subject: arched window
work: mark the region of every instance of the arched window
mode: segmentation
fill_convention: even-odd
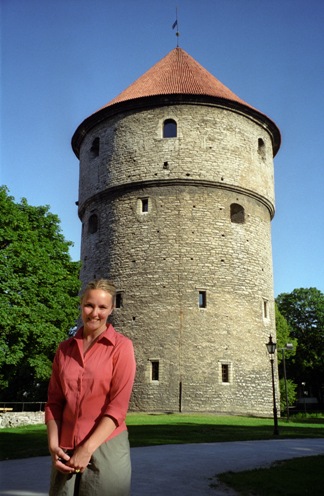
[[[101,138],[97,137],[93,140],[90,150],[92,158],[98,157],[99,155],[100,143],[100,139]]]
[[[266,158],[265,157],[266,150],[265,149],[265,143],[263,139],[262,138],[258,138],[258,152],[262,159]]]
[[[177,124],[175,120],[171,119],[166,119],[163,124],[163,138],[173,138],[177,137]]]
[[[88,232],[89,234],[93,234],[97,232],[98,228],[98,217],[96,214],[92,214],[89,218],[88,223]]]
[[[230,214],[231,222],[240,224],[245,222],[245,214],[244,209],[241,205],[234,203],[230,205]]]

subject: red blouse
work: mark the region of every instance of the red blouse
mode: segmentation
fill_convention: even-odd
[[[54,358],[52,374],[49,385],[48,394],[48,401],[45,408],[45,422],[54,419],[61,423],[60,438],[59,442],[61,447],[65,449],[73,449],[90,436],[103,416],[107,415],[115,420],[117,427],[108,439],[114,437],[126,429],[125,419],[135,376],[135,362],[133,346],[131,340],[118,332],[109,324],[107,328],[99,337],[93,346],[83,356],[83,328],[79,329],[75,336],[61,343]]]

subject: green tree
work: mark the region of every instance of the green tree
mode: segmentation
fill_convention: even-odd
[[[293,345],[293,348],[290,350],[285,350],[285,358],[289,359],[295,355],[298,344],[298,340],[292,335],[292,330],[287,320],[284,316],[280,311],[276,302],[275,307],[276,330],[277,342],[277,354],[278,364],[280,364],[282,360],[283,355],[281,351],[289,343]]]
[[[71,261],[69,253],[70,242],[65,240],[61,232],[58,217],[50,212],[48,206],[31,207],[24,198],[17,204],[9,194],[6,187],[2,186],[0,190],[0,214],[1,218],[0,233],[0,397],[1,401],[44,400],[53,357],[58,343],[67,337],[69,329],[74,326],[78,315],[78,300],[80,263]]]
[[[286,388],[287,386],[288,405],[291,406],[295,405],[297,395],[296,391],[297,385],[295,384],[290,376],[290,372],[289,365],[291,360],[296,354],[298,343],[296,338],[292,337],[291,332],[291,328],[286,319],[281,313],[276,303],[275,306],[276,329],[277,341],[277,357],[279,369],[279,375],[280,379],[279,383],[280,389],[280,407],[282,414],[287,410],[286,399]],[[287,343],[292,344],[293,348],[291,349],[286,349]],[[285,375],[286,371],[286,384],[284,379]]]
[[[294,380],[299,386],[302,382],[306,382],[309,394],[316,396],[321,402],[323,393],[324,379],[324,294],[316,288],[301,288],[295,290],[291,293],[283,293],[278,296],[276,300],[279,309],[281,313],[286,319],[291,329],[291,333],[292,337],[297,339],[298,343],[298,348],[295,357],[291,360],[290,371],[294,378]]]
[[[287,378],[286,383],[286,385],[284,379],[285,378],[280,378],[279,382],[280,394],[280,410],[283,417],[286,413],[287,409],[286,400],[286,386],[287,388],[288,404],[290,407],[295,405],[295,403],[297,399],[297,391],[296,393],[297,386],[293,381],[293,380]]]

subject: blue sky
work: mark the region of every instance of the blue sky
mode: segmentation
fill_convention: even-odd
[[[275,159],[276,213],[272,225],[275,295],[302,287],[315,287],[324,292],[324,266],[323,262],[324,162],[322,147],[324,140],[324,1],[318,0],[153,0],[0,0],[1,58],[1,127],[0,184],[5,184],[18,202],[24,196],[31,205],[50,205],[50,210],[59,216],[64,237],[75,244],[70,253],[74,260],[79,260],[81,227],[75,203],[78,197],[78,162],[69,144],[75,129],[83,120],[117,95],[175,47],[177,40],[172,26],[178,6],[180,46],[223,83],[241,98],[271,118],[282,131],[282,146]]]

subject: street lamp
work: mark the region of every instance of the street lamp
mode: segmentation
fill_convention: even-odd
[[[289,403],[288,398],[287,379],[286,374],[285,355],[285,350],[292,350],[293,348],[293,344],[291,343],[287,343],[285,347],[280,349],[282,352],[283,369],[284,377],[285,392],[286,402],[286,414],[287,420],[289,423]]]
[[[305,385],[306,387],[306,382],[302,382],[301,384],[303,387],[303,393],[304,407],[304,411],[306,417],[306,392]]]
[[[270,356],[271,370],[272,376],[272,380],[273,402],[273,409],[274,425],[274,429],[273,434],[275,435],[279,435],[278,424],[277,410],[275,392],[274,370],[274,356],[276,349],[276,345],[277,344],[272,341],[272,337],[270,334],[269,338],[269,342],[266,344],[267,350]]]

